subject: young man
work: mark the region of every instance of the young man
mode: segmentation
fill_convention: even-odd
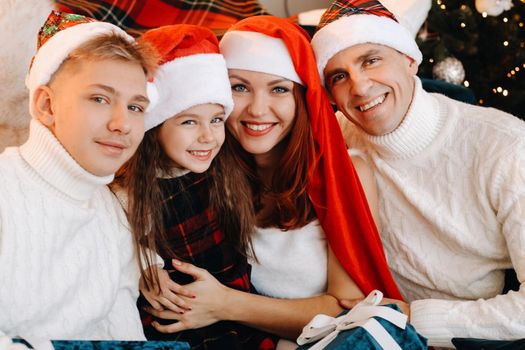
[[[33,60],[26,82],[30,92],[30,110],[32,117],[28,142],[19,147],[6,149],[0,158],[0,332],[10,336],[33,337],[52,339],[145,339],[135,304],[138,293],[139,272],[131,236],[126,226],[125,216],[117,201],[106,185],[112,181],[115,172],[134,153],[144,134],[144,112],[149,102],[146,92],[146,81],[155,59],[129,36],[116,26],[79,16],[52,12],[39,34],[38,51]]]
[[[385,250],[395,279],[409,304],[411,321],[418,331],[428,338],[431,346],[450,346],[452,337],[471,337],[495,339],[521,339],[525,333],[525,175],[525,124],[513,116],[497,110],[464,104],[438,94],[429,94],[422,89],[420,80],[415,75],[422,58],[419,49],[408,31],[396,22],[393,16],[377,1],[337,1],[324,15],[312,42],[321,76],[328,91],[338,108],[353,124],[347,139],[348,144],[373,167],[380,198],[380,222]],[[504,270],[514,267],[522,290],[501,295],[504,283]]]

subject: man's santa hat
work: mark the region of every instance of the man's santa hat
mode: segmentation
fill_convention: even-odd
[[[52,11],[44,24],[38,33],[37,44],[37,52],[32,60],[29,72],[26,78],[26,85],[30,92],[30,113],[34,117],[33,103],[34,93],[39,86],[47,84],[53,75],[68,57],[70,53],[85,43],[95,38],[105,34],[115,34],[130,42],[134,42],[134,38],[118,27],[109,23],[97,21],[94,19],[84,16],[64,13],[57,11]]]
[[[140,40],[149,43],[158,51],[160,58],[159,67],[155,74],[153,82],[148,85],[148,95],[153,96],[153,107],[147,111],[145,121],[146,130],[151,129],[177,114],[194,106],[201,104],[213,103],[223,105],[227,118],[233,109],[231,89],[226,66],[223,56],[219,52],[218,41],[214,33],[207,28],[194,25],[179,24],[164,26],[156,29],[150,30],[143,34]]]
[[[330,245],[339,261],[364,294],[368,294],[374,289],[382,290],[391,298],[403,299],[389,271],[379,235],[368,206],[365,195],[348,153],[334,112],[320,81],[316,68],[315,57],[309,42],[308,34],[299,27],[286,19],[269,16],[255,16],[243,20],[232,26],[222,39],[220,46],[229,67],[278,75],[299,83],[305,87],[308,115],[315,143],[315,160],[308,172],[308,192],[318,218]]]
[[[329,60],[339,52],[354,45],[367,43],[380,44],[390,47],[412,58],[420,65],[423,58],[412,34],[403,25],[399,24],[394,15],[377,0],[349,0],[345,1],[335,1],[322,16],[316,32],[311,41],[317,60],[317,68],[324,84],[324,70]]]

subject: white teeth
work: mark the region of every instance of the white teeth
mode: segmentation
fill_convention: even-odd
[[[209,151],[189,151],[191,154],[197,156],[202,157],[206,156],[211,152]]]
[[[383,95],[377,98],[365,105],[359,106],[360,111],[362,111],[362,112],[370,109],[383,102],[386,97],[386,95]]]
[[[272,127],[273,124],[253,124],[245,123],[245,126],[251,130],[258,131],[263,131],[271,127]]]

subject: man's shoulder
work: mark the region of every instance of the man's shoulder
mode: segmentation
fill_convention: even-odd
[[[509,137],[516,137],[521,138],[525,137],[525,122],[512,114],[506,112],[492,107],[488,107],[470,104],[455,100],[440,94],[431,94],[435,96],[440,106],[446,110],[442,111],[449,117],[453,117],[461,119],[465,121],[470,125],[474,127],[478,126],[491,129],[495,134],[500,133],[504,134]]]

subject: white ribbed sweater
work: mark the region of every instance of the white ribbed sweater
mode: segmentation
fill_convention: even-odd
[[[0,158],[0,332],[12,336],[28,336],[56,339],[130,339],[143,340],[144,336],[135,303],[138,296],[138,267],[135,260],[131,237],[121,207],[106,186],[114,177],[96,177],[79,166],[49,131],[36,120],[31,120],[29,141],[18,148],[7,148]]]
[[[411,322],[434,346],[451,346],[451,337],[470,337],[500,339],[524,338],[525,334],[525,213],[525,123],[514,117],[501,111],[464,104],[438,94],[429,94],[422,89],[420,81],[416,78],[416,93],[409,111],[402,124],[392,133],[378,137],[368,136],[355,127],[347,129],[347,143],[365,155],[374,170],[379,191],[382,238],[391,270],[405,298],[411,302]],[[504,269],[514,267],[521,284],[521,291],[498,296],[504,285]]]

